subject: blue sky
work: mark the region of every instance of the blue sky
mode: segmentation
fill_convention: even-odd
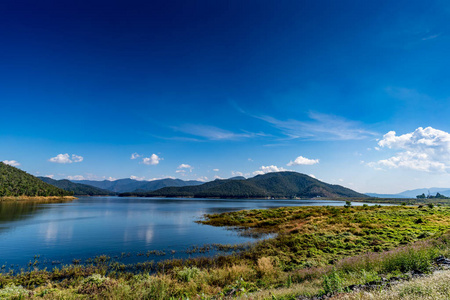
[[[340,184],[362,192],[394,193],[409,189],[435,186],[450,187],[450,121],[450,61],[448,54],[450,47],[450,5],[443,1],[179,1],[5,1],[0,4],[0,111],[0,159],[36,175],[48,175],[54,178],[81,178],[98,180],[130,177],[148,180],[167,177],[208,180],[242,174],[247,177],[271,171],[290,170],[310,174],[326,182]]]

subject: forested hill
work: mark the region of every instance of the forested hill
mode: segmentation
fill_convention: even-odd
[[[189,181],[185,181],[178,179],[174,179],[168,178],[150,181],[140,181],[128,178],[124,179],[120,179],[112,181],[107,180],[101,181],[84,180],[78,181],[73,181],[71,182],[85,184],[107,190],[118,193],[134,192],[134,191],[138,190],[146,192],[157,190],[166,187],[180,187],[185,186],[198,185],[203,184],[203,182],[191,180]]]
[[[0,197],[8,197],[27,196],[32,197],[41,196],[70,196],[74,194],[46,183],[35,177],[15,167],[7,165],[0,161]]]
[[[301,173],[291,172],[277,172],[260,175],[247,179],[221,180],[217,180],[196,186],[182,187],[167,187],[151,192],[137,192],[120,194],[120,196],[170,197],[191,197],[206,198],[210,197],[225,198],[264,198],[268,197],[281,198],[302,198],[325,197],[332,198],[351,197],[366,198],[367,196],[339,185],[331,185]]]
[[[56,187],[72,192],[76,195],[102,196],[109,195],[116,195],[116,193],[89,185],[76,183],[70,181],[66,179],[59,180],[55,180],[48,177],[38,177],[39,179]]]

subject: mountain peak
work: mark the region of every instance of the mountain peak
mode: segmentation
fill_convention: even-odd
[[[199,185],[195,186],[179,187],[168,187],[147,193],[128,193],[122,196],[129,196],[133,195],[140,196],[191,197],[208,198],[206,197],[227,198],[264,198],[268,197],[283,198],[298,198],[327,197],[331,198],[348,197],[359,197],[363,198],[368,196],[356,192],[350,189],[337,185],[333,185],[325,183],[304,174],[288,171],[290,172],[274,172],[260,175],[247,179],[235,179],[217,180]]]

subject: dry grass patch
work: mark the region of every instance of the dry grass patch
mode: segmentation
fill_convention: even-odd
[[[41,202],[61,201],[70,201],[78,198],[71,196],[6,196],[4,197],[0,197],[0,202],[3,201],[37,201]]]
[[[389,288],[386,288],[382,290],[375,291],[353,292],[353,293],[337,295],[331,299],[348,300],[357,300],[374,299],[397,300],[437,300],[450,299],[450,271],[441,271],[427,277],[421,278],[416,278],[409,281],[400,283]]]

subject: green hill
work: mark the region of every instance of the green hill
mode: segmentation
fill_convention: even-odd
[[[151,192],[144,192],[124,193],[119,196],[135,196],[158,197],[191,197],[206,198],[210,197],[221,198],[264,198],[268,197],[281,198],[304,198],[323,197],[332,198],[351,197],[366,198],[367,196],[339,185],[331,185],[313,178],[304,174],[293,172],[277,172],[260,175],[247,179],[221,180],[217,180],[196,186],[180,187],[167,187]]]
[[[132,179],[127,178],[125,179],[120,179],[112,181],[107,180],[101,181],[86,180],[74,181],[71,182],[84,184],[107,190],[118,193],[134,192],[134,191],[138,190],[147,192],[157,190],[166,187],[178,187],[195,185],[199,185],[203,183],[203,182],[191,180],[192,181],[185,181],[178,179],[174,179],[168,178],[150,181],[140,181]]]
[[[35,197],[58,196],[70,196],[74,193],[60,189],[42,181],[39,179],[19,169],[0,162],[0,197],[15,197],[22,196]]]
[[[85,184],[75,183],[65,179],[59,180],[55,180],[48,177],[37,177],[42,181],[64,190],[72,192],[76,195],[102,196],[109,195],[116,195],[116,193]]]

